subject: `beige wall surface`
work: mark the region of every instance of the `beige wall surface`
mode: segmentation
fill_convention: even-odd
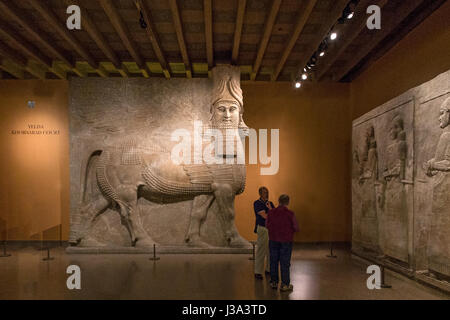
[[[2,80],[0,84],[0,143],[1,147],[0,160],[0,230],[3,238],[7,229],[7,238],[11,240],[44,239],[59,239],[60,232],[65,239],[68,235],[69,181],[68,113],[67,81],[54,81],[26,80],[22,81],[10,80]],[[35,101],[35,107],[30,109],[27,105],[27,101]]]
[[[350,147],[351,124],[349,110],[349,86],[345,84],[336,84],[324,85],[316,83],[307,84],[300,90],[294,90],[291,84],[281,83],[242,84],[244,94],[245,120],[248,126],[255,129],[280,129],[280,164],[278,174],[269,176],[260,175],[260,165],[247,165],[247,180],[245,192],[236,198],[236,219],[238,228],[241,234],[248,239],[255,239],[253,202],[258,198],[258,188],[263,185],[269,188],[270,198],[276,205],[279,194],[286,193],[292,198],[290,207],[295,213],[300,226],[300,231],[295,237],[295,241],[309,242],[314,241],[347,241],[351,239],[351,218],[348,155]]]

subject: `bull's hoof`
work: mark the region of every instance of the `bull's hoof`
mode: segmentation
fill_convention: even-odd
[[[103,247],[107,245],[106,243],[99,241],[93,238],[88,236],[80,240],[78,244],[78,247]]]
[[[208,248],[211,246],[205,242],[201,240],[199,236],[193,236],[191,237],[187,237],[185,240],[186,244],[191,247]]]
[[[148,237],[143,237],[145,238],[140,238],[136,239],[135,243],[132,245],[139,248],[153,247],[153,246],[155,243],[152,239]]]
[[[229,247],[236,248],[250,248],[252,247],[249,241],[246,240],[239,235],[235,235],[235,236],[228,238],[228,243]]]

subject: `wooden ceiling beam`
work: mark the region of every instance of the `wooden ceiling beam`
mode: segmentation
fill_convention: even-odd
[[[131,36],[128,28],[111,0],[97,0],[103,8],[111,23],[121,39],[123,44],[130,54],[140,69],[144,77],[149,78],[150,72],[146,64],[138,50],[136,45]]]
[[[19,33],[12,29],[7,25],[0,20],[0,34],[6,38],[16,46],[23,52],[29,56],[32,57],[44,65],[50,67],[51,65],[51,59],[41,53],[35,46],[19,35]]]
[[[23,68],[22,68],[10,60],[5,58],[1,58],[3,59],[0,59],[0,69],[10,74],[16,78],[19,79],[24,79],[24,75]]]
[[[177,0],[169,0],[173,21],[181,54],[185,68],[187,78],[192,78],[192,71],[190,61],[187,50],[184,38],[182,25],[179,11],[177,3]]]
[[[368,16],[366,13],[367,7],[373,4],[377,5],[382,9],[388,2],[388,0],[380,0],[376,1],[372,0],[362,0],[358,5],[355,11],[355,16],[353,20],[349,21],[342,27],[338,41],[329,44],[329,46],[325,56],[319,60],[315,75],[318,80],[322,79],[323,77],[334,63],[342,54],[346,49],[367,26],[366,25]]]
[[[52,65],[51,59],[42,54],[35,46],[23,38],[16,32],[4,23],[0,21],[0,33],[23,52],[27,55],[34,59],[46,67],[51,69]],[[16,64],[21,65],[25,68],[28,64],[24,62],[20,64],[14,58],[17,53],[14,55],[7,47],[3,45],[2,48],[4,55],[8,55],[8,58],[16,63]],[[37,75],[41,78],[41,72],[37,73],[35,63],[31,68],[33,75]],[[44,79],[45,77],[45,71],[44,73]]]
[[[213,55],[213,37],[212,4],[212,0],[204,0],[203,3],[204,15],[205,35],[206,47],[206,51],[208,67],[210,71],[213,66],[214,62]]]
[[[41,65],[30,59],[29,59],[24,69],[34,76],[39,79],[44,80],[46,79],[46,73],[48,69],[43,67]]]
[[[13,75],[20,75],[19,78],[23,80],[23,72],[18,72],[19,69],[26,70],[32,75],[39,79],[45,80],[46,76],[46,69],[45,69],[37,63],[31,60],[24,57],[19,53],[5,45],[0,42],[0,55],[8,60],[6,63],[6,71],[11,70]]]
[[[5,58],[7,58],[11,60],[15,63],[19,65],[25,66],[26,64],[26,58],[22,56],[23,55],[19,53],[8,46],[2,42],[0,42],[0,55]]]
[[[340,80],[348,73],[363,59],[384,39],[391,34],[394,29],[403,22],[404,19],[415,10],[419,6],[426,0],[409,0],[407,1],[401,1],[393,12],[382,14],[382,26],[380,30],[377,30],[371,34],[371,38],[366,41],[366,45],[358,49],[354,54],[352,58],[333,75],[333,80],[338,81]]]
[[[60,21],[53,11],[42,1],[38,0],[27,0],[30,4],[45,20],[63,39],[67,41],[74,50],[101,76],[105,75],[99,67],[99,63],[94,59],[90,53],[73,35],[67,28],[65,22]],[[84,74],[75,68],[73,71],[77,73],[79,76],[83,76]]]
[[[327,13],[329,14],[324,14],[323,22],[321,26],[309,43],[307,48],[302,52],[301,56],[298,61],[298,74],[304,68],[306,64],[322,42],[328,34],[330,30],[337,21],[342,15],[342,13],[350,0],[336,0],[332,9]]]
[[[150,11],[145,1],[141,0],[136,0],[136,5],[138,10],[141,10],[147,26],[145,30],[150,41],[153,49],[155,53],[163,71],[165,77],[168,79],[170,78],[170,73],[168,64],[165,56],[161,48],[161,44],[154,25],[153,20],[151,17]]]
[[[276,68],[271,77],[271,81],[276,81],[288,58],[304,27],[305,26],[312,11],[318,0],[308,0],[306,4],[301,7],[299,17],[296,25],[288,43],[284,50],[279,62],[278,63]]]
[[[98,29],[86,9],[83,8],[79,0],[65,0],[65,4],[68,6],[73,5],[78,5],[81,9],[81,18],[82,28],[87,31],[90,36],[105,55],[112,63],[122,76],[127,73],[122,73],[120,69],[122,69],[123,65],[114,51],[108,42],[103,35]],[[101,72],[104,76],[108,74],[104,68],[99,65],[97,73]]]
[[[244,19],[247,0],[238,0],[238,8],[236,20],[234,36],[232,54],[232,62],[233,64],[237,64],[237,59],[238,61],[240,42],[241,38]]]
[[[72,58],[65,55],[63,51],[53,45],[51,40],[45,36],[45,34],[36,24],[32,23],[32,19],[28,16],[11,1],[0,0],[0,10],[1,10],[8,15],[26,31],[31,37],[40,43],[56,57],[62,61],[66,64],[71,68],[75,68],[75,64]]]
[[[272,31],[281,3],[281,0],[273,0],[270,12],[266,20],[264,32],[262,37],[255,61],[253,65],[252,72],[250,76],[251,80],[255,80],[263,59]]]

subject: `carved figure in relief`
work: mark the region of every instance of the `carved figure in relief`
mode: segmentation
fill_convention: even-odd
[[[249,243],[239,235],[234,223],[234,196],[243,192],[245,185],[245,164],[202,164],[180,165],[172,163],[169,153],[150,153],[139,147],[138,141],[132,141],[119,147],[107,147],[94,151],[86,162],[83,177],[83,198],[84,204],[78,215],[73,218],[70,240],[72,245],[89,246],[96,244],[87,238],[89,231],[99,216],[109,208],[117,211],[129,233],[132,246],[148,246],[155,243],[146,231],[137,211],[138,198],[143,197],[151,201],[158,201],[163,203],[193,200],[189,226],[185,239],[187,245],[199,247],[208,247],[209,245],[200,239],[200,226],[205,220],[209,209],[214,200],[217,202],[226,240],[230,247],[248,247]],[[243,120],[243,99],[240,84],[239,68],[230,66],[219,66],[213,69],[213,100],[211,106],[211,128],[226,129],[248,129]],[[88,194],[89,177],[95,181],[100,191],[98,195]]]
[[[378,164],[377,145],[375,137],[375,130],[373,126],[367,127],[361,163],[360,166],[360,172],[359,181],[361,197],[360,218],[360,235],[363,246],[369,249],[377,250],[378,246],[378,235],[377,212],[377,191],[378,169]]]
[[[435,157],[424,163],[423,167],[427,175],[433,178],[433,196],[431,224],[427,249],[428,263],[428,267],[431,272],[441,278],[450,279],[450,132],[448,129],[450,125],[450,98],[447,98],[441,107],[439,119],[440,128],[444,130],[439,139],[435,153]]]
[[[378,173],[377,158],[378,160],[377,151],[377,145],[375,137],[375,131],[373,126],[371,126],[367,129],[366,136],[363,154],[363,164],[362,162],[360,181],[364,183],[364,180],[373,180],[378,178]]]
[[[384,208],[383,221],[383,228],[384,232],[383,241],[383,250],[386,255],[401,261],[408,263],[407,240],[408,242],[406,190],[404,185],[405,181],[405,174],[407,154],[407,149],[406,134],[402,117],[398,114],[394,115],[389,133],[389,137],[392,142],[387,148],[386,157],[386,165],[382,175],[385,182],[384,191],[384,198],[381,202]]]

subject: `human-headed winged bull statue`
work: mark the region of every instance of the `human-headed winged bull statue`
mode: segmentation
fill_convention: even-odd
[[[211,204],[216,200],[228,247],[247,248],[249,243],[239,235],[234,222],[234,200],[236,195],[244,192],[246,171],[245,165],[226,161],[222,164],[216,163],[177,164],[172,161],[169,153],[153,153],[139,147],[135,141],[131,140],[118,147],[104,147],[93,152],[83,163],[81,182],[82,206],[74,219],[79,220],[72,224],[69,242],[74,246],[90,246],[83,241],[99,217],[108,209],[112,209],[118,213],[129,234],[132,246],[141,247],[151,246],[155,243],[145,229],[143,225],[137,209],[138,199],[142,197],[150,201],[154,199],[170,202],[193,200],[188,229],[184,239],[187,245],[195,247],[209,247],[207,243],[201,240],[200,228],[206,217]],[[226,66],[218,66],[213,69],[213,91],[210,111],[211,115],[209,127],[224,132],[244,132],[248,129],[243,120],[243,98],[240,86],[240,73],[238,67]],[[90,183],[89,179],[94,179],[98,188],[96,194],[87,194],[90,192],[86,186]],[[231,155],[226,152],[215,156],[227,158]],[[236,158],[236,151],[230,156]],[[239,138],[236,143],[242,143]]]

